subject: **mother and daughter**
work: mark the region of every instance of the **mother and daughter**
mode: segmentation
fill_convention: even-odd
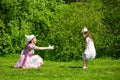
[[[35,36],[33,35],[27,35],[25,36],[26,38],[27,44],[24,49],[21,53],[21,55],[19,59],[15,65],[14,67],[17,68],[37,68],[41,66],[42,64],[43,66],[43,59],[38,55],[34,55],[34,50],[41,50],[54,49],[54,46],[44,47],[39,47],[35,45],[37,40]],[[85,39],[86,37],[86,44],[84,53],[82,54],[83,60],[83,69],[89,68],[88,67],[87,61],[90,59],[91,59],[95,58],[96,54],[95,48],[94,45],[93,40],[90,35],[90,33],[86,27],[82,30],[83,36]]]

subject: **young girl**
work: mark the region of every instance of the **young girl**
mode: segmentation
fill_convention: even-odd
[[[37,68],[41,66],[42,64],[43,66],[43,59],[38,55],[32,55],[34,54],[34,50],[43,50],[50,49],[54,49],[54,46],[44,47],[39,47],[35,46],[36,42],[37,41],[35,36],[33,35],[26,35],[26,38],[27,44],[24,50],[23,51],[22,53],[21,51],[21,55],[18,61],[14,67],[17,68]]]
[[[94,45],[93,39],[91,38],[90,33],[86,27],[82,30],[83,36],[85,39],[86,37],[86,47],[84,52],[82,56],[83,56],[83,69],[85,69],[89,66],[88,65],[87,63],[88,59],[92,59],[95,58],[96,54],[96,51]]]

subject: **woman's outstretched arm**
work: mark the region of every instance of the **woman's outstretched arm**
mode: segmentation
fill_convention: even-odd
[[[50,49],[54,49],[54,46],[44,47],[37,47],[36,45],[35,49],[38,50],[45,50]]]

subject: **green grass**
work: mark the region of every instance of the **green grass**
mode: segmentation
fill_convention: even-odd
[[[44,61],[44,65],[40,68],[34,69],[17,69],[13,68],[13,66],[16,62],[18,58],[6,57],[0,57],[0,80],[120,80],[120,59],[115,60],[110,58],[106,59],[105,58],[101,59],[90,60],[89,63],[89,68],[85,70],[83,69],[82,68],[82,61],[78,61],[64,62],[47,61]]]

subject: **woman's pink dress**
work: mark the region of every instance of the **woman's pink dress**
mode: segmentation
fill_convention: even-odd
[[[34,45],[35,46],[31,47],[32,44],[29,44],[29,46],[28,44],[25,50],[24,50],[20,57],[18,61],[14,67],[17,68],[36,68],[40,67],[43,63],[43,59],[38,55],[32,55],[34,54],[34,50],[36,46]],[[30,50],[28,50],[29,48],[33,48]]]

